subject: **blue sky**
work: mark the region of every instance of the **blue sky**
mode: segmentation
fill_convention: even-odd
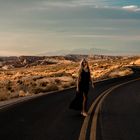
[[[0,55],[33,55],[40,54],[46,52],[51,52],[59,50],[63,50],[86,49],[95,48],[103,50],[107,50],[117,52],[116,54],[134,54],[140,54],[140,0],[74,0],[10,0],[1,0],[0,3]]]

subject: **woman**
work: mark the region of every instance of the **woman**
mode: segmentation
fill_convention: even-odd
[[[92,82],[90,71],[88,63],[86,59],[83,59],[81,62],[78,76],[77,85],[77,90],[78,94],[79,94],[83,97],[82,104],[82,108],[81,115],[85,116],[86,117],[88,115],[86,111],[87,103],[87,97],[89,89],[90,82],[94,88],[94,86]]]

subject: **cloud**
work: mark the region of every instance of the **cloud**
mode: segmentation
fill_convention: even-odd
[[[38,7],[33,8],[35,9],[36,8],[40,10],[42,10],[54,8],[76,8],[87,7],[91,7],[98,8],[98,5],[94,3],[96,2],[90,1],[86,0],[88,1],[79,0],[81,1],[77,0],[73,0],[75,1],[68,1],[67,2],[65,1],[66,2],[62,1],[55,2],[57,1],[53,2],[47,1],[43,1],[37,4],[39,5],[37,5]]]
[[[140,7],[139,7],[136,5],[129,5],[127,6],[126,6],[121,7],[125,10],[132,11],[136,11],[134,12],[140,11]]]
[[[138,41],[140,40],[140,36],[139,35],[127,36],[129,35],[122,36],[124,35],[90,35],[86,34],[88,35],[84,34],[86,35],[72,35],[68,37],[79,38],[99,38],[103,39],[101,38],[108,39],[122,40],[125,40]]]

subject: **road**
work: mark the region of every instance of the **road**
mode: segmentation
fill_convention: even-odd
[[[58,92],[43,96],[30,100],[20,103],[16,104],[6,108],[0,109],[0,140],[9,140],[11,139],[16,140],[78,140],[85,118],[80,115],[80,112],[74,111],[69,109],[69,105],[71,101],[74,98],[75,88],[67,90]],[[103,122],[102,124],[98,123],[97,128],[98,132],[96,137],[100,140],[102,135],[105,138],[102,140],[123,140],[128,134],[132,134],[130,137],[138,138],[139,136],[138,126],[140,126],[138,120],[140,118],[139,107],[139,97],[140,92],[139,88],[140,82],[137,82],[132,84],[121,87],[123,88],[116,89],[113,94],[104,100],[100,115],[99,116],[100,120],[98,119],[99,122]],[[134,75],[117,79],[103,81],[95,84],[95,88],[93,90],[91,87],[88,97],[89,97],[88,104],[88,110],[95,100],[105,91],[115,85],[137,78],[139,74],[134,74]],[[89,127],[89,130],[87,130],[87,135],[91,131]],[[94,114],[91,114],[90,117],[93,118]],[[101,126],[102,130],[98,127]],[[133,130],[137,127],[136,131]],[[123,137],[119,137],[120,134]],[[120,122],[117,120],[120,119]]]
[[[122,86],[118,88],[111,92],[111,94],[104,100],[100,109],[98,121],[98,126],[99,124],[97,131],[98,131],[98,135],[97,140],[140,140],[140,78],[139,80]]]

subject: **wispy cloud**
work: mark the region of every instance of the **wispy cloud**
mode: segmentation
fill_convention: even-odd
[[[99,38],[103,39],[101,38],[108,39],[122,40],[129,40],[130,42],[130,40],[134,41],[135,40],[139,41],[140,40],[140,36],[139,35],[127,36],[129,35],[122,36],[124,35],[90,35],[87,34],[83,35],[72,35],[68,37],[81,38]]]
[[[57,8],[59,9],[63,8],[61,9],[72,8],[83,8],[87,7],[94,8],[99,8],[117,10],[123,10],[121,9],[129,11],[136,11],[134,12],[140,11],[140,7],[137,5],[128,5],[124,6],[118,5],[120,6],[113,4],[110,3],[114,3],[109,0],[66,0],[68,1],[60,0],[52,1],[50,0],[46,1],[42,0],[44,1],[35,1],[34,3],[30,3],[30,4],[23,7],[21,7],[21,5],[16,7],[20,7],[21,10],[22,8],[26,11],[43,11],[51,9],[55,10],[53,9]]]
[[[62,2],[61,1],[57,2],[48,2],[44,1],[46,2],[41,2],[41,5],[44,7],[50,7],[48,8],[57,7],[66,8],[70,7],[68,8],[82,7],[88,6],[97,8],[98,7],[97,4],[96,4],[92,1],[76,1]]]
[[[30,5],[30,7],[28,6],[29,7],[24,7],[25,10],[28,11],[36,10],[41,11],[50,9],[59,8],[76,8],[89,7],[98,8],[98,6],[97,2],[94,2],[97,0],[85,0],[87,1],[83,0],[70,0],[68,1],[41,1],[37,2],[33,5]]]
[[[134,12],[140,11],[140,7],[136,5],[129,5],[127,6],[123,6],[122,9],[130,11],[136,11]]]
[[[105,9],[118,10],[122,10],[122,9],[126,11],[137,12],[139,12],[140,11],[140,7],[137,5],[133,5],[119,6],[111,5],[108,3],[104,3],[106,2],[102,1],[102,4],[100,0],[99,2],[95,0],[71,0],[73,1],[69,0],[71,1],[42,1],[34,3],[34,5],[30,5],[26,7],[22,8],[26,11],[43,11],[50,10],[54,9],[53,10],[57,8],[60,9],[65,9],[69,8],[67,9],[78,8],[88,8],[86,7],[101,9]]]

